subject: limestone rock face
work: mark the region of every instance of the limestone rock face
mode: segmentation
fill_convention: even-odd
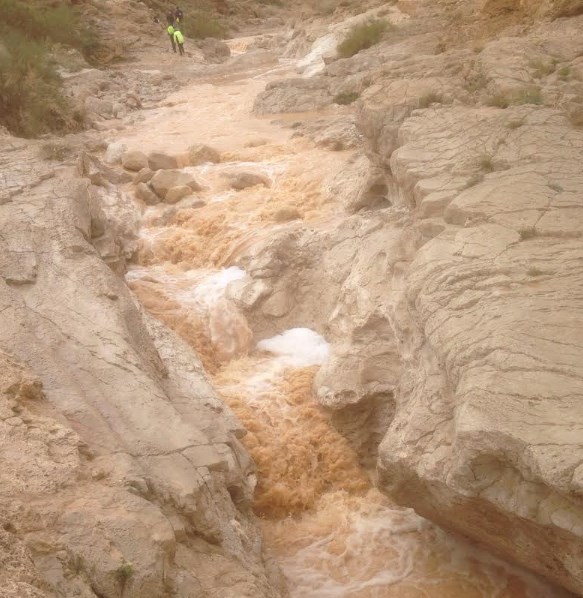
[[[323,190],[350,215],[321,230],[288,225],[240,258],[249,278],[230,290],[259,338],[302,324],[318,330],[331,342],[331,356],[316,376],[315,391],[321,405],[333,411],[333,420],[369,464],[377,463],[378,484],[390,496],[443,526],[473,538],[505,558],[521,564],[579,594],[583,594],[583,478],[581,474],[583,425],[583,194],[583,133],[578,116],[583,92],[578,72],[583,16],[539,23],[529,35],[518,35],[515,28],[475,50],[470,47],[437,48],[437,32],[398,37],[371,51],[329,64],[321,75],[310,81],[312,98],[323,90],[334,95],[347,86],[362,90],[356,109],[359,129],[367,140],[367,151],[348,157],[344,168],[331,174]],[[283,110],[302,104],[277,98],[285,87],[308,90],[310,86],[289,82],[271,85],[257,100],[256,111]],[[519,10],[548,18],[570,3],[524,2]]]
[[[10,149],[10,167],[3,161],[0,215],[0,401],[0,576],[3,595],[13,597],[86,596],[198,596],[227,595],[223,581],[216,578],[218,561],[233,596],[273,597],[281,594],[267,579],[263,565],[261,540],[249,507],[255,481],[253,465],[238,439],[244,432],[229,410],[216,397],[195,354],[171,332],[142,313],[124,283],[100,257],[95,244],[108,236],[124,252],[129,241],[126,214],[128,199],[103,195],[109,191],[75,179],[71,168],[53,176],[50,162],[37,162],[36,149],[25,142]],[[117,228],[110,227],[116,218],[121,218]]]
[[[267,85],[265,91],[258,95],[254,104],[253,111],[259,115],[291,112],[302,112],[320,109],[330,104],[332,99],[325,82],[318,79],[301,79],[297,78],[271,82]]]

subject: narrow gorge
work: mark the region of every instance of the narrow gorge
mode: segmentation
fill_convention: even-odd
[[[189,45],[184,61],[167,51],[165,34],[152,25],[130,58],[102,69],[63,70],[64,86],[86,112],[92,128],[60,137],[25,140],[0,129],[0,596],[4,597],[159,598],[565,598],[583,593],[583,3],[573,0],[474,0],[371,2],[269,6],[230,39]],[[382,22],[379,42],[343,58],[338,49],[351,31]],[[138,2],[105,2],[116,23],[156,14]]]

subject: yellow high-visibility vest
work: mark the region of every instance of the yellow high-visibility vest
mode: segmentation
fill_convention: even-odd
[[[180,30],[176,30],[174,33],[174,38],[177,43],[183,44],[184,42],[184,37]]]
[[[175,32],[175,30],[173,26],[171,25],[169,25],[167,29],[168,34],[172,36]]]

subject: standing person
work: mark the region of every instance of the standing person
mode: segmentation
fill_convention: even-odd
[[[175,53],[177,52],[175,40],[175,35],[176,31],[173,24],[169,23],[167,28],[167,32],[169,36],[173,51]]]
[[[176,44],[177,45],[181,56],[185,56],[184,47],[184,37],[182,33],[178,28],[174,32],[174,40]]]
[[[177,4],[174,11],[174,17],[176,24],[176,29],[178,29],[182,30],[183,26],[184,14],[183,12]]]

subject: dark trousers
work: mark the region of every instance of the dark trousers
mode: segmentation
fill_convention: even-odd
[[[185,52],[184,51],[184,44],[179,42],[177,42],[178,48],[181,56],[184,56]]]
[[[171,34],[169,34],[169,36],[174,53],[176,53],[176,46],[174,38],[175,37]]]

